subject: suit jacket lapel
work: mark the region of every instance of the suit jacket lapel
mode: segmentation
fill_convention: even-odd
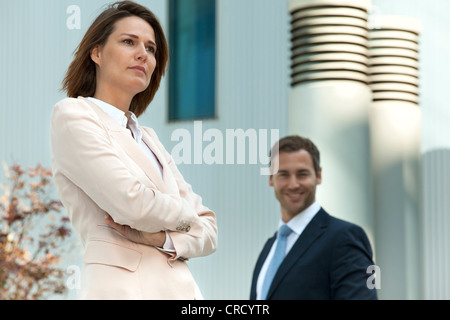
[[[310,222],[299,237],[281,264],[275,276],[271,286],[268,293],[268,298],[280,283],[283,278],[286,274],[292,267],[297,260],[301,258],[312,244],[324,233],[328,223],[327,221],[328,215],[325,211],[321,208],[314,218]]]
[[[261,252],[256,263],[253,274],[252,284],[251,291],[251,295],[250,299],[254,300],[255,298],[256,300],[256,290],[258,278],[262,267],[265,261],[276,238],[276,232],[275,235],[266,241],[266,243]]]
[[[255,271],[259,274],[263,264],[267,258],[268,255],[274,242],[276,239],[276,233],[274,236],[267,241],[261,253],[256,266],[255,267]]]
[[[110,135],[136,164],[142,169],[145,174],[156,186],[160,191],[165,191],[165,184],[157,170],[148,158],[148,157],[141,148],[126,130],[104,112],[94,103],[84,98],[82,99],[89,104],[98,115],[106,126]],[[155,153],[158,159],[162,158],[160,154],[155,146],[152,147],[151,139],[146,139],[146,143],[150,144],[149,146]],[[165,168],[163,162],[160,163]]]

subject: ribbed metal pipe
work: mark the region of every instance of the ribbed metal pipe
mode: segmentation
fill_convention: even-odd
[[[421,166],[421,111],[418,106],[419,98],[419,80],[418,59],[420,26],[418,21],[408,17],[396,16],[380,16],[375,21],[376,28],[369,30],[369,85],[373,92],[373,102],[370,107],[371,160],[374,202],[375,231],[377,263],[381,270],[381,286],[380,297],[384,299],[420,299],[422,279],[421,221],[422,195]]]
[[[373,220],[371,204],[369,151],[368,108],[373,98],[369,87],[368,30],[367,24],[370,1],[315,0],[293,0],[288,4],[291,17],[291,86],[289,106],[289,133],[307,136],[315,142],[321,153],[322,183],[317,190],[317,201],[333,215],[359,224],[364,228],[373,242]]]
[[[328,80],[350,80],[360,82],[364,84],[368,83],[368,31],[367,27],[368,13],[368,1],[359,1],[357,7],[354,2],[348,1],[295,0],[290,2],[291,24],[291,42],[292,46],[291,65],[291,85],[295,86],[305,82]]]
[[[373,101],[404,101],[419,104],[419,86],[419,35],[420,29],[417,22],[408,17],[390,16],[382,16],[377,18],[374,23],[379,27],[369,30],[369,56],[370,60],[369,71],[369,84],[373,92]]]

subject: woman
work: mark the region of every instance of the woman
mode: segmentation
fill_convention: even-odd
[[[168,54],[166,39],[158,19],[146,8],[129,0],[112,4],[95,20],[80,43],[62,85],[69,97],[55,104],[51,120],[51,145],[54,180],[60,197],[85,248],[84,262],[79,297],[83,299],[201,299],[202,297],[185,261],[190,258],[209,255],[216,250],[217,231],[215,214],[202,204],[202,200],[185,181],[172,159],[152,129],[139,126],[137,120],[152,100],[164,75]]]

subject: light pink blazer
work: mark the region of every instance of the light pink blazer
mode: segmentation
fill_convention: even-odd
[[[183,178],[170,155],[165,149],[152,129],[141,126],[143,139],[159,160],[163,169],[163,178],[146,155],[125,129],[89,100],[80,97],[65,99],[57,103],[52,111],[50,132],[53,176],[59,196],[85,249],[79,298],[84,299],[198,299],[202,297],[185,260],[191,258],[209,255],[216,250],[217,230],[215,213],[202,204],[202,198],[194,193],[191,187]],[[168,231],[177,253],[170,255],[154,247],[138,244],[126,239],[104,222],[105,212],[109,213],[116,222],[146,232]]]

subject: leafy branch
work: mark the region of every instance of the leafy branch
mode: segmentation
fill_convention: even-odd
[[[64,283],[64,270],[60,267],[61,257],[70,250],[71,227],[69,219],[62,211],[62,203],[50,197],[52,184],[52,171],[39,165],[23,170],[20,165],[16,164],[9,167],[3,162],[5,182],[0,185],[0,300],[11,299],[29,300],[44,299],[56,294],[64,294],[67,289]]]

